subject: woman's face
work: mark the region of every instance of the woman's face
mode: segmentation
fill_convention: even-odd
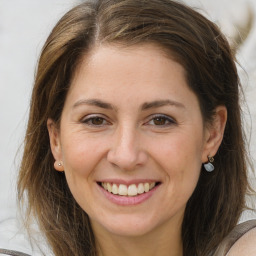
[[[183,67],[164,55],[158,47],[151,45],[145,45],[126,48],[111,46],[101,46],[93,50],[86,56],[77,71],[66,99],[61,119],[60,131],[50,129],[52,151],[56,160],[62,162],[68,184],[75,199],[88,215],[91,221],[93,228],[120,235],[142,235],[164,226],[172,226],[175,222],[181,224],[186,204],[197,184],[202,163],[206,161],[209,153],[208,142],[210,134],[204,127],[197,97],[188,87]]]

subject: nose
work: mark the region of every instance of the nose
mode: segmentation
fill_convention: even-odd
[[[108,150],[107,158],[110,163],[122,170],[130,171],[135,169],[139,166],[141,166],[145,164],[147,160],[147,154],[145,150],[143,150],[143,146],[141,142],[139,132],[132,128],[127,127],[123,127],[116,130],[113,136],[109,151]]]

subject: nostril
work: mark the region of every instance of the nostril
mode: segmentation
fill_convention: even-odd
[[[114,150],[108,152],[107,159],[112,165],[119,168],[123,170],[133,170],[136,166],[145,164],[147,160],[147,156],[145,152],[137,150],[138,149],[119,149],[121,148]]]

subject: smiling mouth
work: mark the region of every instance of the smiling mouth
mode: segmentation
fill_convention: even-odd
[[[160,184],[160,182],[150,182],[135,184],[131,184],[127,186],[128,185],[122,184],[118,184],[106,182],[100,182],[99,185],[107,191],[115,195],[126,196],[134,197],[135,196],[149,192],[151,190]]]

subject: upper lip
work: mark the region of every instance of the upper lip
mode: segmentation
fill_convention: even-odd
[[[102,183],[105,182],[103,183],[119,184],[123,184],[128,186],[132,184],[149,183],[153,183],[153,182],[157,183],[161,181],[154,179],[135,179],[131,180],[115,179],[104,179],[99,181],[98,182],[98,183]]]

